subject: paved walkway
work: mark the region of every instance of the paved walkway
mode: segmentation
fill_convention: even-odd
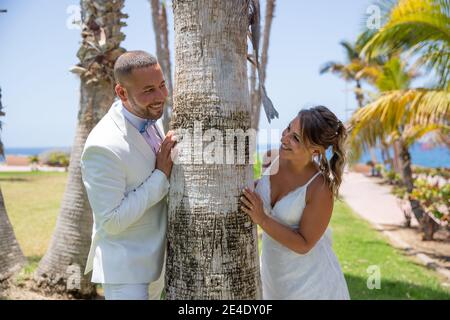
[[[360,173],[350,172],[346,172],[340,189],[340,193],[350,207],[359,215],[371,223],[375,229],[386,235],[394,246],[400,249],[410,252],[424,265],[433,269],[446,278],[448,282],[443,285],[450,283],[450,271],[445,268],[439,266],[439,263],[425,254],[418,252],[408,243],[407,243],[392,231],[392,226],[403,226],[405,219],[404,215],[397,202],[396,197],[390,193],[390,186],[380,184],[381,179],[366,176]],[[413,215],[410,223],[414,226],[418,224]]]
[[[29,166],[12,166],[8,165],[0,164],[0,172],[31,172],[33,167]],[[65,168],[57,167],[41,166],[37,166],[38,171],[43,171],[48,172],[52,171],[63,172],[65,171]]]
[[[360,173],[350,172],[346,172],[340,189],[340,193],[349,205],[361,216],[373,224],[384,225],[393,225],[400,226],[404,225],[405,217],[397,202],[397,198],[390,193],[391,186],[381,184],[382,179],[373,177],[367,177]],[[412,225],[417,225],[417,222],[413,216],[411,221]]]

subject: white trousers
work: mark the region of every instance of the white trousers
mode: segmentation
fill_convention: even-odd
[[[148,300],[149,296],[148,291],[149,284],[103,284],[104,294],[105,296],[105,300]]]
[[[164,284],[165,268],[163,268],[160,277],[155,281],[149,284],[148,283],[138,284],[103,284],[105,299],[106,300],[160,300],[162,292],[164,288]]]

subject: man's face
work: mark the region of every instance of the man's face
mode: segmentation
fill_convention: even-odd
[[[120,84],[116,85],[116,92],[119,96],[127,109],[134,114],[142,118],[157,120],[162,116],[165,102],[168,95],[168,91],[166,87],[163,74],[159,64],[147,67],[135,69],[132,72],[126,79],[122,85]]]

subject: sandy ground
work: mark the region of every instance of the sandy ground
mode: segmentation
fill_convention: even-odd
[[[69,297],[56,294],[52,295],[47,295],[37,291],[36,292],[33,288],[34,283],[30,280],[26,280],[16,281],[15,279],[11,279],[0,283],[0,300],[66,300],[71,298]]]

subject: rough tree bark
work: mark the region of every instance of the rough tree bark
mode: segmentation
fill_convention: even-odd
[[[0,190],[0,282],[12,276],[15,272],[19,271],[26,261],[24,256],[17,241],[14,233],[13,228],[10,222],[7,214],[3,196],[1,189]]]
[[[411,194],[414,188],[413,178],[411,164],[411,156],[408,147],[405,142],[399,138],[398,143],[400,151],[400,157],[402,172],[402,176],[403,182],[406,188],[409,195],[409,200],[411,208],[413,213],[420,225],[423,233],[423,240],[432,240],[434,233],[438,230],[439,226],[424,210],[419,201],[411,197],[410,193]]]
[[[252,185],[252,167],[249,163],[249,148],[247,140],[244,164],[236,164],[236,153],[228,164],[224,164],[225,152],[239,151],[233,138],[226,140],[226,131],[233,132],[237,130],[247,131],[251,125],[246,59],[247,55],[248,1],[177,0],[173,2],[175,26],[175,84],[172,126],[177,132],[190,129],[194,136],[187,143],[184,139],[189,135],[185,133],[180,145],[179,163],[173,166],[169,202],[168,245],[166,271],[166,298],[171,299],[256,299],[261,297],[256,228],[249,219],[239,208],[239,200],[243,187]],[[212,145],[217,163],[208,163],[206,154]],[[202,142],[210,142],[205,148],[201,147]]]
[[[6,209],[2,192],[0,187],[0,282],[1,282],[10,277],[16,272],[20,270],[23,265],[25,264],[26,260],[21,250],[14,233],[13,228],[9,220]],[[6,116],[3,110],[1,87],[0,89],[0,117]],[[4,148],[3,143],[0,138],[0,157],[4,157]],[[2,128],[2,123],[0,120],[0,131]]]

